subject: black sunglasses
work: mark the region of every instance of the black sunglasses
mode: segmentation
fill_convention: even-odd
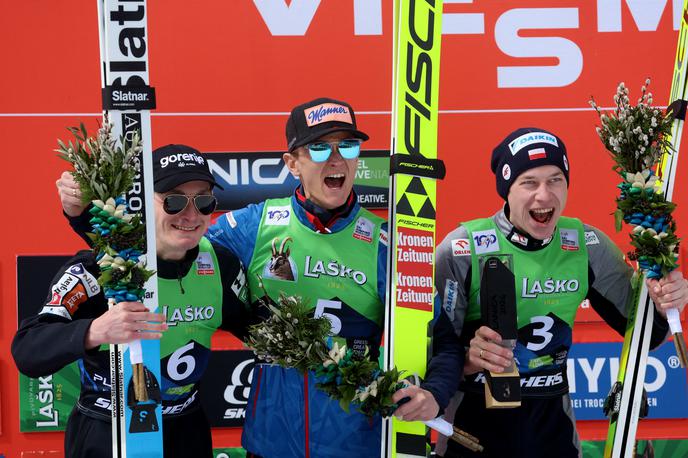
[[[182,194],[171,194],[164,197],[163,202],[163,209],[167,214],[174,215],[180,213],[186,208],[190,200],[193,200],[195,207],[200,214],[205,215],[209,215],[213,213],[217,205],[217,198],[213,195],[202,195],[190,196]]]

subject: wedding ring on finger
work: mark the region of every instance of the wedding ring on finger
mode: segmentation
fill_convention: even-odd
[[[78,196],[77,195],[77,191],[76,188],[73,188],[72,191],[74,197]]]
[[[479,357],[480,359],[484,359],[483,357],[484,349],[481,349],[479,353]]]

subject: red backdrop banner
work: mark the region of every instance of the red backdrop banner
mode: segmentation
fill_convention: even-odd
[[[571,165],[571,187],[566,212],[600,228],[627,250],[627,234],[614,234],[612,215],[618,177],[611,171],[612,161],[602,148],[594,129],[597,119],[587,102],[592,94],[602,107],[610,107],[617,83],[624,81],[636,97],[644,80],[651,76],[655,102],[667,104],[682,1],[578,0],[444,0],[438,153],[447,165],[447,178],[438,185],[438,237],[442,237],[460,222],[495,212],[501,205],[489,167],[491,148],[516,127],[537,126],[557,133],[567,144]],[[152,116],[153,146],[183,142],[205,151],[279,151],[285,147],[284,125],[291,106],[322,95],[347,100],[356,109],[360,128],[370,134],[369,149],[389,148],[391,93],[392,0],[300,0],[208,1],[148,0],[150,84],[156,88],[158,105]],[[66,2],[13,1],[0,16],[3,68],[0,74],[0,119],[4,172],[3,250],[0,256],[0,295],[6,316],[1,325],[0,342],[7,349],[16,327],[16,255],[69,254],[84,245],[68,228],[59,208],[54,182],[67,165],[55,156],[56,139],[69,137],[65,127],[84,121],[93,132],[100,117],[100,75],[96,1]],[[0,378],[2,388],[0,452],[16,457],[23,451],[61,449],[61,433],[32,435],[18,433],[17,373],[9,354],[5,351]],[[680,163],[675,194],[679,234],[688,234],[687,167]],[[618,339],[586,312],[575,337],[579,341]],[[666,436],[688,436],[686,422],[675,422],[643,431],[666,431]],[[238,445],[238,431],[215,432],[215,446]],[[605,425],[584,425],[584,436],[599,436]],[[122,2],[124,9],[133,8],[132,2]]]

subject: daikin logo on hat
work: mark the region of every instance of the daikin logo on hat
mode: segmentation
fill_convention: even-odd
[[[335,121],[353,124],[352,118],[350,112],[345,106],[333,103],[325,103],[309,108],[304,110],[307,125],[310,127],[325,122]]]
[[[513,156],[524,147],[537,143],[548,143],[558,147],[558,143],[556,137],[545,132],[530,132],[519,137],[509,143],[509,148]]]

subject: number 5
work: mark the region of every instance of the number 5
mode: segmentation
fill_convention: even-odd
[[[331,326],[331,331],[330,331],[332,335],[338,335],[341,330],[342,324],[340,318],[334,314],[325,312],[325,309],[335,309],[339,310],[343,307],[341,301],[336,301],[321,299],[319,299],[316,305],[316,308],[314,316],[317,318],[323,316],[329,319]]]

